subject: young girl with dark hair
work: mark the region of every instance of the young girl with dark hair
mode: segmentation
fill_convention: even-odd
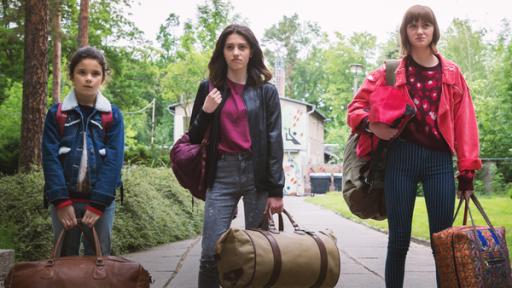
[[[398,97],[394,106],[403,108],[410,107],[414,109],[414,117],[402,128],[393,127],[386,123],[370,121],[372,93],[385,84],[386,73],[385,66],[371,72],[349,106],[348,122],[353,132],[373,134],[381,140],[391,140],[387,154],[385,176],[385,194],[389,231],[389,238],[385,272],[386,287],[403,287],[405,262],[410,242],[413,211],[417,192],[417,183],[422,183],[428,214],[430,235],[450,227],[452,223],[455,197],[455,188],[452,155],[457,155],[458,177],[458,194],[470,195],[473,191],[473,178],[475,170],[480,168],[478,131],[475,113],[468,86],[458,66],[441,55],[437,50],[436,45],[440,37],[438,25],[433,12],[429,7],[416,5],[406,11],[400,29],[400,33],[403,57],[395,73],[396,77],[395,88],[405,97]]]
[[[77,50],[71,59],[69,66],[69,75],[74,88],[65,98],[62,104],[54,104],[47,113],[44,128],[42,146],[43,168],[45,180],[45,193],[50,206],[55,241],[63,228],[67,230],[61,250],[61,256],[78,255],[83,231],[89,237],[83,237],[85,255],[95,255],[94,244],[89,241],[92,237],[90,227],[94,226],[98,234],[103,255],[110,255],[112,227],[115,209],[115,190],[119,185],[124,153],[124,137],[123,118],[120,110],[101,94],[99,89],[105,80],[107,69],[105,57],[100,51],[92,47],[85,47]],[[105,124],[105,113],[109,116],[110,122]],[[83,228],[78,228],[80,218]],[[65,120],[58,120],[62,116]]]
[[[191,117],[189,133],[192,143],[200,143],[210,128],[207,164],[207,183],[208,189],[206,194],[202,246],[198,283],[199,287],[219,287],[219,279],[215,257],[215,244],[220,235],[229,228],[239,200],[243,196],[246,228],[255,228],[260,224],[266,212],[272,213],[281,212],[283,207],[282,197],[284,184],[283,159],[283,146],[281,132],[281,117],[279,96],[274,85],[270,84],[271,74],[264,64],[262,51],[253,33],[248,27],[234,24],[226,27],[218,39],[208,66],[210,79],[200,82]]]

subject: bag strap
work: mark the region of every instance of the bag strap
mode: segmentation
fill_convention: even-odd
[[[396,76],[395,74],[397,69],[400,62],[400,60],[394,59],[389,59],[384,62],[385,63],[386,71],[386,85],[390,86],[394,86],[394,85],[396,81]]]
[[[463,203],[465,204],[464,213],[464,217],[462,225],[467,225],[467,215],[468,211],[470,214],[470,218],[472,218],[471,215],[471,211],[469,205],[470,199],[475,205],[475,206],[478,210],[484,219],[484,220],[489,227],[493,230],[495,230],[495,229],[486,213],[483,208],[481,204],[474,193],[468,198],[461,197],[458,206],[452,220],[452,226],[456,218]],[[473,222],[473,219],[470,220]]]
[[[100,112],[101,114],[101,123],[103,127],[105,136],[104,137],[105,143],[107,140],[107,132],[111,129],[113,122],[113,116],[112,111],[108,111],[110,112]]]
[[[62,103],[58,103],[58,105],[56,115],[56,119],[58,131],[60,136],[62,137],[64,134],[64,129],[67,118],[67,113],[62,111]]]
[[[368,184],[372,185],[375,175],[375,168],[378,164],[378,163],[386,152],[389,141],[379,140],[376,149],[372,152],[370,158],[376,161],[369,161],[367,168],[364,165],[361,169],[365,170],[369,168],[369,174],[364,181]],[[396,81],[396,77],[395,73],[401,60],[393,59],[389,59],[384,61],[386,73],[386,86],[394,86]],[[398,119],[393,123],[392,127],[396,127],[400,121],[400,119]],[[373,137],[370,139],[373,141]],[[372,142],[372,148],[373,144]]]
[[[60,257],[60,253],[62,244],[64,240],[64,236],[66,232],[71,230],[62,229],[59,235],[52,251],[51,258],[49,261],[52,266],[55,261],[55,259]],[[102,256],[100,241],[94,226],[91,227],[93,238],[92,240],[87,238],[87,240],[94,244],[95,248],[95,252],[97,260],[97,266],[102,260],[103,254]],[[77,226],[81,231],[85,237],[88,237],[83,229],[82,224],[82,219],[77,217]]]
[[[270,245],[272,251],[273,257],[273,266],[272,273],[267,283],[262,287],[269,288],[275,285],[278,280],[281,273],[282,267],[282,257],[280,248],[278,243],[274,237],[271,232],[258,229],[254,231],[256,231],[266,238]]]
[[[484,219],[489,228],[490,233],[491,233],[493,238],[496,242],[498,249],[504,253],[504,249],[501,242],[498,237],[498,234],[495,228],[491,223],[491,222],[478,199],[474,193],[469,198],[461,197],[456,211],[453,217],[452,224],[455,220],[458,213],[459,212],[463,202],[465,202],[465,209],[464,213],[463,226],[466,226],[467,222],[467,213],[469,212],[470,219],[473,232],[475,236],[475,239],[479,239],[479,235],[469,205],[470,199],[474,203],[477,208]],[[479,249],[482,249],[482,245],[481,241],[475,241]]]
[[[206,130],[200,145],[201,145],[201,150],[202,156],[201,158],[202,164],[201,166],[203,170],[202,173],[206,173],[205,169],[206,169],[207,147],[212,125],[210,121]],[[212,90],[213,90],[214,86],[212,82],[208,80],[208,93]],[[192,210],[194,209],[195,205],[195,200],[194,196],[191,196],[191,202]],[[208,185],[205,183],[200,183],[200,185]]]
[[[58,127],[59,134],[61,137],[64,135],[64,131],[65,125],[67,118],[67,112],[62,111],[62,103],[58,103],[58,105],[56,115],[57,129]],[[110,129],[112,127],[113,121],[113,116],[112,111],[108,111],[110,112],[100,112],[101,114],[101,123],[105,132],[105,142],[107,139],[107,133]]]

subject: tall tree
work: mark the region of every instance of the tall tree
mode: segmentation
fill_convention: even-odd
[[[4,102],[9,95],[9,91],[14,85],[22,83],[23,79],[23,56],[24,18],[24,7],[22,2],[18,0],[12,0],[8,1],[0,1],[0,105]]]
[[[25,30],[24,69],[22,113],[20,160],[20,169],[29,170],[33,164],[40,164],[41,160],[41,143],[47,93],[48,71],[48,61],[47,57],[48,49],[48,39],[49,9],[48,0],[27,0],[25,3]]]
[[[62,47],[61,38],[61,27],[60,23],[61,19],[61,0],[51,0],[51,27],[53,48],[52,67],[52,95],[53,103],[57,103],[60,102],[61,70]]]
[[[458,19],[454,19],[440,41],[439,45],[443,55],[457,63],[461,68],[467,81],[470,82],[486,79],[485,67],[487,59],[486,56],[486,46],[483,39],[486,34],[485,29],[475,30],[473,29],[469,20]]]
[[[318,24],[310,22],[302,22],[297,14],[290,16],[285,16],[276,24],[265,30],[262,42],[265,49],[265,54],[272,66],[277,57],[283,57],[285,64],[285,73],[287,78],[286,87],[286,96],[291,98],[300,99],[304,95],[299,95],[292,89],[294,88],[290,79],[293,79],[294,68],[300,58],[305,58],[312,51],[313,43],[317,44],[322,42],[317,40],[321,39],[322,33]],[[316,45],[317,49],[322,45]]]
[[[80,0],[80,11],[79,20],[78,41],[79,47],[84,47],[89,45],[88,31],[89,19],[89,0]]]
[[[213,50],[218,36],[220,32],[233,18],[231,14],[233,7],[229,0],[207,0],[204,5],[197,5],[198,12],[198,16],[196,28],[196,34],[200,45],[202,46],[203,50]]]
[[[475,104],[479,126],[481,149],[481,153],[483,157],[512,157],[512,139],[510,131],[510,123],[512,123],[512,45],[510,22],[504,21],[502,29],[494,43],[488,45],[490,51],[488,57],[491,64],[486,67],[487,71],[485,81],[480,94],[476,100]],[[498,161],[497,166],[500,173],[502,173],[506,181],[512,181],[512,162],[508,161]]]
[[[179,16],[174,13],[170,13],[166,20],[164,24],[160,25],[159,31],[157,35],[157,40],[160,44],[160,46],[163,51],[161,58],[161,62],[168,64],[175,60],[176,54],[178,47],[178,39],[176,31],[180,24]]]
[[[377,59],[377,63],[383,63],[385,60],[390,59],[396,59],[400,58],[400,47],[399,30],[388,34],[388,38],[384,43],[380,45],[379,54],[378,58]]]

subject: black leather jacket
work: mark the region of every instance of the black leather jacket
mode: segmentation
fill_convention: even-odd
[[[274,85],[267,83],[257,87],[246,86],[243,93],[243,98],[247,108],[250,134],[251,138],[256,190],[260,193],[268,193],[269,197],[282,197],[285,180],[283,168],[283,149],[280,101],[277,90]],[[189,135],[192,143],[200,144],[210,123],[212,124],[209,140],[207,164],[207,186],[212,187],[216,173],[216,164],[218,156],[217,146],[218,148],[220,123],[219,117],[226,100],[230,95],[230,89],[226,88],[222,89],[222,101],[214,113],[206,113],[201,109],[209,90],[208,80],[204,80],[200,84],[194,103],[190,124]]]

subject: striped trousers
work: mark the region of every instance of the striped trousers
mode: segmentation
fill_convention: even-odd
[[[388,218],[389,234],[385,273],[386,288],[403,288],[405,263],[410,242],[412,221],[418,183],[422,183],[428,216],[430,235],[451,226],[453,214],[455,197],[455,186],[452,156],[450,152],[431,150],[416,144],[397,139],[391,143],[386,159],[385,196]]]

